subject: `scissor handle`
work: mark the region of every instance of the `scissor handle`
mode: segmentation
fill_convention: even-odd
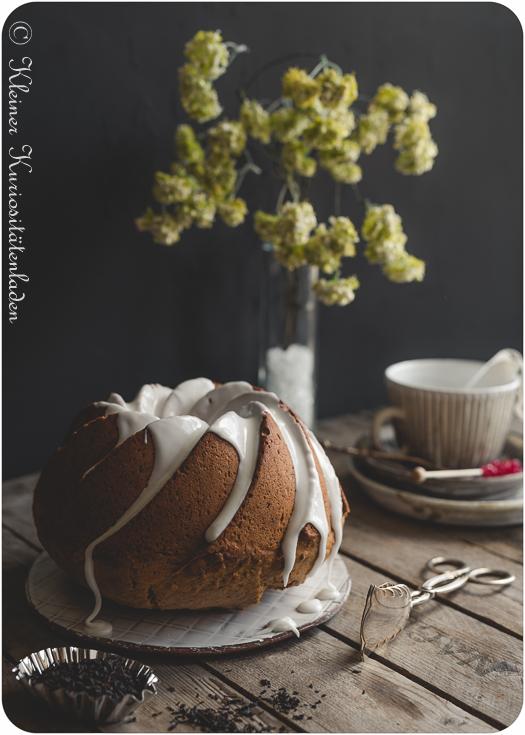
[[[426,565],[429,570],[439,573],[446,571],[441,568],[444,566],[451,566],[454,571],[465,573],[471,569],[464,561],[457,559],[440,556],[436,556],[429,560]]]
[[[499,587],[508,585],[515,581],[516,576],[503,570],[492,569],[488,568],[476,568],[469,573],[469,581],[474,583]],[[490,577],[490,579],[484,579],[484,577]]]
[[[445,572],[427,580],[422,584],[420,589],[431,593],[432,595],[450,592],[463,586],[469,579],[469,571],[461,573],[461,569],[456,571]]]
[[[453,579],[466,575],[467,580],[479,584],[487,585],[495,587],[500,587],[508,585],[515,581],[516,576],[504,570],[494,569],[483,567],[473,569],[464,563],[462,560],[440,556],[436,556],[428,561],[426,566],[430,571],[440,572],[443,576],[449,574]],[[448,572],[442,572],[443,566],[449,566],[453,569]],[[441,587],[440,591],[450,591],[456,587],[444,589]],[[490,576],[490,580],[485,578]],[[446,578],[442,579],[445,583]]]

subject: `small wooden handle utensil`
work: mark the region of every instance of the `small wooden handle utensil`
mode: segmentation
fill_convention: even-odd
[[[438,470],[428,470],[421,466],[415,467],[411,474],[412,479],[418,483],[422,483],[429,479],[441,479],[471,477],[493,477],[519,473],[522,472],[522,465],[520,461],[516,459],[493,460],[494,461],[485,465],[480,468],[462,469]]]
[[[380,450],[370,449],[365,447],[345,446],[334,445],[331,441],[326,439],[321,441],[322,446],[328,450],[353,456],[370,457],[402,462],[406,462],[419,465],[425,465],[429,467],[433,466],[428,461],[422,458],[405,454],[401,452],[389,452]]]

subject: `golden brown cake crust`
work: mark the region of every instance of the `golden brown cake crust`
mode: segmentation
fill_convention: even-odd
[[[283,587],[281,543],[294,507],[295,477],[290,455],[277,425],[268,413],[262,418],[257,466],[248,494],[231,522],[215,542],[207,544],[204,534],[221,510],[235,482],[240,458],[233,446],[210,431],[204,435],[184,462],[152,500],[130,522],[95,549],[94,565],[97,582],[103,596],[126,605],[139,608],[190,609],[213,607],[242,607],[259,601],[266,589]],[[147,485],[155,461],[155,448],[148,429],[142,430],[118,446],[117,415],[99,416],[99,410],[83,413],[75,431],[51,459],[43,472],[35,493],[34,515],[40,541],[57,564],[80,582],[84,581],[84,554],[86,546],[117,521]],[[301,584],[317,559],[320,540],[319,532],[308,523],[300,534],[295,563],[288,584]],[[330,504],[322,473],[318,467],[327,518],[331,522]],[[333,529],[328,536],[327,555],[334,542]],[[344,518],[348,512],[348,505],[342,493]]]

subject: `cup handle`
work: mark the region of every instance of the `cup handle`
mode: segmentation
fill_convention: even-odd
[[[372,424],[371,437],[372,435],[372,445],[377,449],[384,449],[384,448],[381,442],[381,431],[383,426],[395,418],[403,420],[405,418],[405,414],[403,410],[394,406],[388,406],[378,411],[374,416]]]

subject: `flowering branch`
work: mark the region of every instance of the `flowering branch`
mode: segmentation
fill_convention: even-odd
[[[270,243],[277,260],[289,270],[308,264],[319,268],[323,276],[313,287],[324,304],[350,304],[360,283],[355,276],[341,278],[342,259],[355,256],[359,233],[350,219],[340,215],[341,185],[351,185],[359,201],[363,200],[356,185],[362,178],[362,156],[371,154],[378,145],[385,144],[391,133],[396,156],[395,167],[403,175],[420,175],[432,169],[438,150],[428,126],[437,109],[422,92],[416,91],[410,96],[401,88],[387,83],[380,86],[371,100],[359,94],[356,75],[347,73],[323,55],[310,73],[292,66],[283,76],[281,96],[265,107],[256,99],[243,98],[237,121],[224,118],[198,135],[190,125],[178,125],[175,137],[176,158],[169,173],[155,173],[154,199],[161,205],[160,213],[150,209],[136,221],[139,229],[150,232],[156,242],[169,246],[179,241],[184,230],[192,226],[210,228],[218,215],[227,226],[239,226],[249,212],[246,202],[238,196],[247,173],[262,173],[246,145],[250,138],[277,156],[277,175],[284,181],[278,197],[275,214],[257,211],[254,218],[255,230],[264,242]],[[179,69],[179,85],[182,105],[188,116],[200,124],[216,120],[223,112],[214,84],[238,55],[248,50],[244,45],[223,41],[219,31],[199,31],[185,46],[186,63]],[[405,251],[406,238],[399,215],[390,204],[367,204],[360,234],[366,244],[364,254],[370,263],[379,265],[387,278],[396,283],[423,280],[425,263]],[[304,185],[322,168],[336,182],[335,216],[330,217],[327,224],[318,223],[312,204],[303,198]],[[364,111],[356,108],[358,100],[366,104]]]

